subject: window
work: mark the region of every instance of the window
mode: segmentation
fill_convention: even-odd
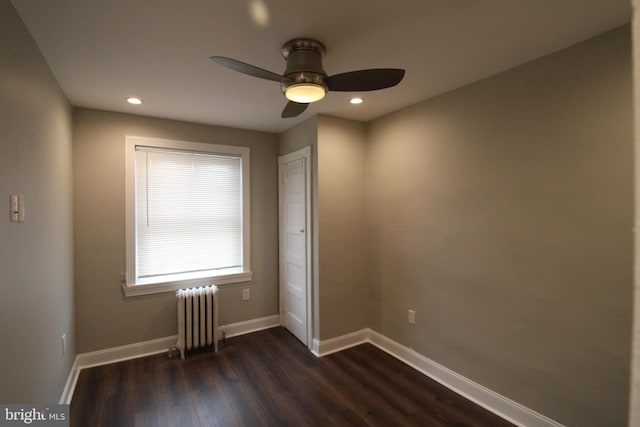
[[[175,290],[180,288],[210,284],[224,284],[251,280],[249,257],[249,148],[127,136],[125,141],[126,189],[127,280],[124,288],[127,296]]]

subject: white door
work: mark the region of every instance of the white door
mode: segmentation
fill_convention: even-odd
[[[309,308],[310,304],[310,265],[309,206],[309,178],[308,163],[310,155],[310,149],[305,149],[279,158],[280,239],[280,289],[281,319],[284,327],[294,334],[298,339],[308,346],[310,334]]]

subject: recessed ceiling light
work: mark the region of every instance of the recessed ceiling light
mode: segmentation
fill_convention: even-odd
[[[130,97],[125,100],[128,102],[128,103],[138,105],[142,103],[142,100],[138,98],[134,97]]]
[[[355,97],[350,100],[351,105],[352,104],[359,104],[363,102],[363,99],[358,97]]]

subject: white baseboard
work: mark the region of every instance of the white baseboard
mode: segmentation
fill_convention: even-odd
[[[66,384],[60,399],[60,404],[70,404],[80,372],[83,369],[123,361],[141,357],[149,356],[167,351],[170,346],[175,344],[177,340],[177,335],[142,342],[85,353],[78,354],[75,359]]]
[[[161,353],[168,351],[169,347],[177,343],[177,335],[167,337],[86,353],[78,354],[75,359],[60,399],[60,404],[70,404],[80,372],[83,369],[143,357]],[[226,325],[219,326],[220,332],[225,332],[227,338],[278,326],[280,325],[280,319],[279,315],[275,315]]]
[[[281,324],[279,314],[250,320],[226,325],[221,325],[219,329],[221,333],[224,332],[227,339],[234,336],[242,335],[278,326]]]
[[[67,380],[59,401],[59,404],[70,404],[75,389],[79,374],[80,370],[78,367],[78,358],[76,357],[72,366]]]
[[[311,352],[319,357],[322,357],[337,352],[341,351],[354,346],[369,342],[370,329],[364,329],[331,339],[320,341],[314,338]]]
[[[81,354],[77,356],[78,365],[79,369],[87,368],[138,358],[166,352],[171,345],[175,345],[177,341],[177,335],[165,337],[147,341]]]
[[[314,340],[314,354],[320,357],[366,342],[372,344],[460,395],[512,423],[519,426],[534,427],[563,427],[559,423],[495,392],[453,371],[422,355],[413,350],[398,343],[371,329],[365,329],[353,333],[323,341]]]

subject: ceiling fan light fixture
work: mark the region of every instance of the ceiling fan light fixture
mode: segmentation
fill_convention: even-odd
[[[318,101],[324,98],[326,94],[326,88],[320,84],[310,83],[301,83],[288,86],[285,91],[285,95],[288,100],[299,103],[310,103]]]
[[[211,60],[232,70],[251,76],[280,83],[281,90],[289,101],[281,113],[282,118],[297,117],[305,111],[309,104],[322,100],[328,91],[345,92],[363,92],[390,88],[400,83],[404,76],[406,70],[393,68],[383,68],[367,69],[345,72],[329,76],[323,69],[322,60],[326,50],[324,45],[317,40],[306,38],[299,38],[291,40],[284,44],[281,51],[287,65],[285,70],[281,75],[231,58],[219,56],[211,56]]]

